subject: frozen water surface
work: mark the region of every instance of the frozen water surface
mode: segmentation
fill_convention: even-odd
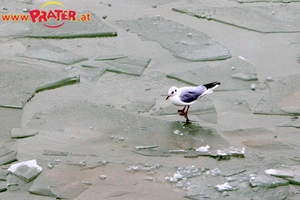
[[[169,20],[165,20],[159,16],[160,17],[146,18],[136,20],[126,21],[117,21],[116,24],[146,38],[146,39],[160,43],[163,47],[169,50],[174,53],[174,56],[188,60],[197,61],[222,60],[230,58],[231,56],[228,49],[217,42],[213,40],[208,36],[200,31],[194,30],[183,25]]]
[[[188,14],[196,17],[205,19],[212,20],[245,29],[265,33],[291,33],[300,31],[299,25],[300,13],[299,15],[300,6],[294,6],[291,7],[287,6],[249,6],[243,7],[197,7],[175,8],[172,10]]]

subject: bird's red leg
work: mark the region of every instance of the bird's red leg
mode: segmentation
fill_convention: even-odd
[[[182,114],[186,119],[186,123],[189,124],[190,123],[187,113],[188,115],[188,111],[190,106],[188,104],[186,112],[183,112]]]
[[[184,115],[186,106],[185,105],[183,109],[179,109],[178,112],[181,113],[179,114],[183,116]]]
[[[188,117],[187,116],[190,106],[188,104],[187,109],[187,110],[182,112],[182,116]]]

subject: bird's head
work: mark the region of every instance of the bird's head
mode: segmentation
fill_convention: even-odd
[[[178,88],[174,86],[170,88],[168,92],[168,96],[167,96],[166,100],[169,100],[167,99],[173,96],[177,93],[178,89]]]

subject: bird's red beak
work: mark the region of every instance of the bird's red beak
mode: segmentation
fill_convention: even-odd
[[[168,99],[171,95],[168,95],[166,98],[167,101]]]

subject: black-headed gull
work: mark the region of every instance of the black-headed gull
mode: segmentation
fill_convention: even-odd
[[[186,118],[186,123],[189,123],[188,115],[188,111],[191,104],[193,104],[200,98],[208,94],[212,93],[214,89],[218,87],[221,83],[216,81],[214,82],[194,87],[184,87],[178,88],[174,86],[169,89],[168,94],[166,100],[170,99],[170,100],[174,105],[179,106],[184,106],[184,108],[177,111]]]

